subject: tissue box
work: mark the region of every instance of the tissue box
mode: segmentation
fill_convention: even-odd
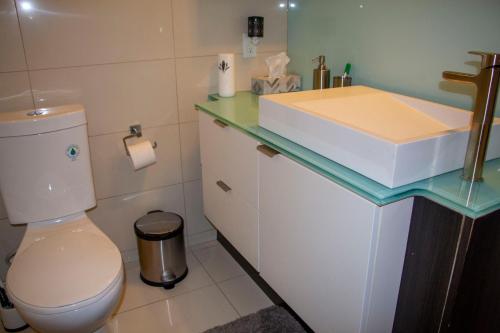
[[[300,75],[286,75],[279,78],[271,79],[266,76],[252,78],[252,92],[258,95],[282,93],[297,91],[301,90],[301,79]]]

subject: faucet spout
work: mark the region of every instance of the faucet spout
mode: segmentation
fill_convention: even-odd
[[[474,181],[478,181],[482,180],[482,174],[487,148],[489,136],[493,120],[497,94],[500,80],[500,53],[491,53],[471,51],[470,54],[480,55],[482,59],[480,72],[476,75],[447,71],[443,72],[443,78],[449,80],[476,84],[477,90],[475,104],[473,113],[469,138],[464,165],[463,179]]]
[[[477,75],[472,74],[464,73],[449,71],[444,71],[442,75],[444,79],[459,82],[476,83],[476,81]]]

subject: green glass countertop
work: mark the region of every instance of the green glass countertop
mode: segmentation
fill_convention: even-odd
[[[484,181],[472,183],[461,179],[462,170],[458,170],[392,189],[386,187],[358,173],[272,132],[258,126],[258,96],[248,92],[238,92],[235,97],[223,98],[216,95],[210,95],[208,102],[197,104],[197,109],[205,112],[223,121],[249,135],[259,141],[277,150],[284,155],[309,168],[353,192],[380,206],[395,202],[408,197],[422,196],[471,218],[475,219],[500,209],[500,158],[486,162],[483,175]]]

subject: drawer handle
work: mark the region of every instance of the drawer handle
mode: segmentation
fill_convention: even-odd
[[[213,122],[217,125],[222,128],[224,128],[228,126],[229,125],[224,122],[218,119],[214,119]]]
[[[259,145],[258,147],[257,145],[257,150],[261,152],[265,155],[271,158],[272,158],[277,155],[281,153],[280,152],[266,145]]]
[[[228,185],[223,182],[223,181],[220,180],[215,183],[225,192],[227,192],[231,191],[231,189]]]

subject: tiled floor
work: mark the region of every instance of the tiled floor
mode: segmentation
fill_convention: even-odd
[[[223,324],[272,305],[270,301],[218,242],[209,242],[188,250],[187,254],[189,271],[188,277],[171,290],[167,290],[148,286],[141,282],[139,276],[139,262],[126,263],[126,283],[124,295],[117,313],[110,323],[110,327],[114,333],[157,333],[173,332],[177,333],[200,332],[215,326]],[[22,332],[33,333],[31,329]]]

